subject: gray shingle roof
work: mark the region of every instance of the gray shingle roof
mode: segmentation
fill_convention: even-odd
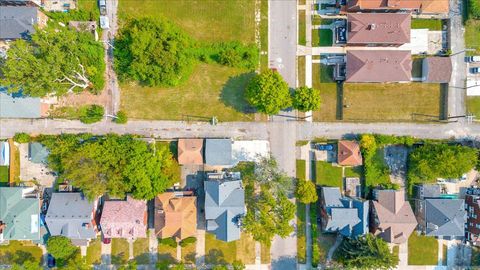
[[[205,217],[207,221],[207,230],[215,234],[217,239],[229,242],[237,240],[240,238],[240,228],[237,223],[238,217],[245,214],[245,195],[241,180],[224,181],[220,180],[208,180],[204,182],[205,196]]]
[[[25,38],[26,36],[35,32],[34,25],[37,21],[37,14],[38,10],[36,7],[18,6],[0,6],[0,25],[3,27],[0,27],[0,39],[14,39]]]
[[[19,97],[11,95],[6,93],[7,92],[0,87],[0,118],[41,118],[41,103],[40,98],[26,97]]]
[[[210,165],[232,165],[232,143],[231,139],[205,139],[205,164]]]
[[[46,163],[49,152],[47,148],[43,145],[42,144],[37,142],[34,142],[29,144],[29,158],[31,162],[39,164],[42,163]]]
[[[425,213],[426,231],[426,235],[431,236],[463,237],[464,237],[464,233],[466,220],[466,212],[464,208],[464,200],[458,199],[425,199]]]
[[[49,231],[52,236],[61,235],[72,239],[85,240],[95,238],[96,236],[92,222],[92,217],[94,209],[93,203],[88,201],[81,193],[53,193],[47,212],[45,220]]]

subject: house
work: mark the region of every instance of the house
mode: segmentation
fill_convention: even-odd
[[[6,141],[2,141],[4,142],[0,142],[0,166],[9,166],[10,158],[10,147],[8,142]]]
[[[190,164],[195,165],[199,165],[203,164],[203,139],[179,139],[177,145],[178,163],[182,165],[188,165]]]
[[[10,94],[0,87],[0,118],[40,118],[47,115],[48,108],[48,104],[43,104],[40,98],[32,97],[27,97],[20,94]]]
[[[85,198],[83,194],[79,193],[61,192],[63,193],[53,193],[49,203],[45,219],[46,224],[50,235],[55,236],[60,235],[71,239],[73,244],[80,246],[86,246],[90,240],[96,238],[96,235],[94,215],[96,210],[97,202],[89,202],[87,198]]]
[[[47,160],[49,153],[48,149],[42,144],[37,142],[30,142],[28,148],[28,159],[32,162],[38,164],[47,164]]]
[[[369,202],[361,199],[354,199],[346,197],[341,197],[340,188],[336,187],[321,187],[321,198],[320,202],[321,206],[321,227],[324,232],[337,232],[346,237],[356,237],[368,233],[368,224]]]
[[[427,57],[422,60],[422,81],[429,83],[449,83],[452,73],[452,63],[450,57]]]
[[[346,8],[348,12],[374,12],[399,11],[406,12],[411,11],[416,13],[429,14],[445,14],[449,12],[449,0],[349,0]]]
[[[133,198],[127,195],[126,200],[108,200],[104,202],[103,208],[100,221],[102,232],[104,238],[125,238],[129,239],[144,238],[148,235],[146,234],[147,224],[147,208],[146,201],[133,199]]]
[[[337,153],[337,163],[342,166],[357,166],[362,165],[363,162],[360,150],[360,147],[358,143],[354,141],[340,140],[338,143],[337,148],[338,146]]]
[[[177,192],[167,192],[160,194],[155,197],[155,216],[154,223],[156,236],[162,239],[167,238],[173,238],[179,241],[189,237],[193,237],[196,235],[197,223],[197,215],[196,198],[191,191],[181,191]]]
[[[212,166],[229,166],[233,165],[232,156],[232,143],[231,139],[205,139],[205,164]]]
[[[375,190],[374,193],[375,200],[371,201],[370,214],[370,232],[375,235],[380,237],[390,243],[398,244],[405,243],[417,225],[417,221],[410,205],[405,199],[405,194],[404,190]]]
[[[39,8],[35,7],[27,6],[0,6],[0,25],[3,27],[0,27],[0,40],[10,40],[22,38],[26,38],[35,32],[34,24],[41,28],[45,26],[47,22],[48,18],[46,15],[41,12]]]
[[[207,174],[207,178],[204,184],[205,196],[205,208],[206,230],[214,234],[218,240],[220,240],[228,242],[240,239],[240,225],[242,216],[244,216],[246,212],[245,203],[245,193],[240,176],[240,173],[211,173]]]
[[[465,201],[462,199],[434,198],[427,198],[422,202],[422,206],[417,214],[420,227],[425,233],[428,236],[442,237],[444,239],[463,239],[465,236],[465,225],[467,222],[467,213],[465,210]]]
[[[39,7],[41,4],[41,0],[0,0],[0,6],[28,6]]]
[[[349,13],[347,16],[347,45],[366,46],[398,46],[410,42],[410,35],[411,17],[409,13]]]
[[[394,50],[348,50],[346,56],[346,82],[407,82],[411,81],[412,61],[410,51]]]
[[[40,241],[40,202],[38,197],[33,188],[15,187],[0,187],[0,242],[11,240],[23,240]]]
[[[480,246],[480,188],[476,187],[473,188],[469,188],[466,190],[465,201],[467,212],[467,218],[466,231],[465,235],[467,240],[473,245]]]
[[[77,0],[41,0],[41,6],[47,11],[64,12],[68,12],[69,10],[76,9],[77,4]]]

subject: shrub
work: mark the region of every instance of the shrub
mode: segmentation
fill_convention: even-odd
[[[183,247],[184,247],[190,244],[196,243],[196,238],[194,237],[189,237],[184,239],[180,242],[180,246]]]
[[[167,238],[163,239],[159,239],[159,243],[175,248],[177,247],[177,243],[175,239],[173,238]]]
[[[231,42],[229,43],[223,43],[219,45],[218,62],[223,65],[234,67],[246,68],[252,70],[256,68],[259,62],[259,57],[258,48],[254,45],[246,46],[238,42]]]
[[[114,121],[116,122],[114,123],[121,124],[126,124],[128,120],[128,118],[125,112],[123,111],[118,111],[118,112]]]
[[[480,19],[480,1],[478,0],[469,0],[467,8],[469,12],[469,15],[474,19]]]
[[[297,186],[295,192],[295,196],[298,201],[304,204],[308,204],[313,203],[317,201],[318,197],[316,189],[316,185],[311,181],[307,181],[304,179],[298,179],[297,182]]]
[[[83,111],[81,116],[80,114],[80,120],[81,122],[86,124],[90,124],[101,121],[104,115],[104,109],[102,106],[98,105],[90,105],[92,106],[88,106],[84,112]]]
[[[292,100],[293,107],[298,110],[304,112],[310,111],[317,110],[320,108],[321,100],[320,91],[316,90],[317,89],[309,88],[304,86],[296,89],[297,90],[293,93]]]
[[[29,134],[25,133],[16,133],[13,138],[15,142],[22,143],[27,143],[31,141],[31,136]]]

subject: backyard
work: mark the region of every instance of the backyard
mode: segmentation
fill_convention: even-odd
[[[411,234],[408,240],[408,265],[437,265],[438,261],[438,241],[434,237],[430,237],[419,235],[415,232]]]
[[[20,265],[27,261],[32,261],[37,262],[40,264],[42,260],[42,250],[38,247],[30,242],[10,241],[9,245],[0,245],[0,264],[11,264],[16,263]]]
[[[360,84],[345,84],[343,94],[344,99],[343,120],[363,121],[372,120],[384,121],[388,120],[399,121],[403,120],[418,121],[438,121],[440,117],[441,111],[442,96],[439,84],[415,83],[395,84],[364,83]]]
[[[255,242],[251,236],[246,233],[242,233],[240,239],[236,241],[228,242],[221,241],[216,239],[214,235],[210,233],[206,233],[205,238],[205,260],[207,264],[216,264],[233,263],[233,261],[238,260],[242,261],[245,264],[253,264],[255,261]]]
[[[324,161],[317,161],[316,164],[316,184],[322,186],[340,187],[341,190],[343,185],[342,173],[342,169],[343,168],[339,167],[332,166],[332,164]]]

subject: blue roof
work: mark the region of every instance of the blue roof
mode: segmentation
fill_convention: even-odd
[[[205,164],[210,165],[233,165],[232,156],[232,143],[231,139],[205,139]]]
[[[7,92],[0,87],[0,118],[41,118],[41,103],[40,98],[28,97],[23,96],[19,95],[14,95],[6,93]]]

